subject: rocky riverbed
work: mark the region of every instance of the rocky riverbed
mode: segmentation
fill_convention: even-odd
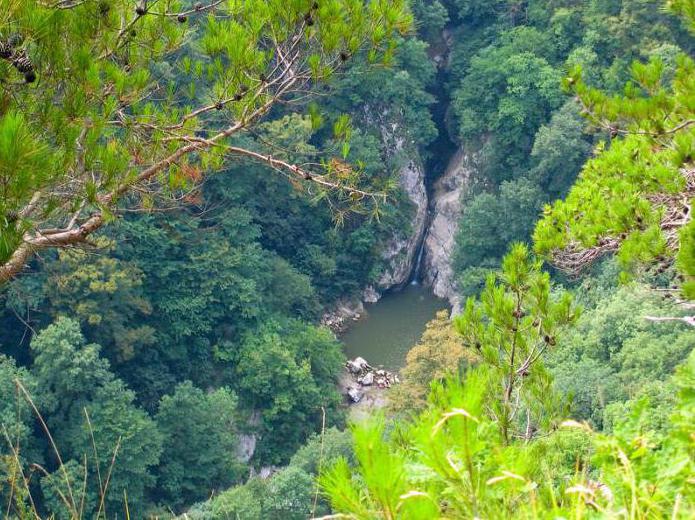
[[[371,366],[365,359],[358,357],[353,360],[348,360],[345,366],[345,371],[340,380],[341,391],[350,405],[350,416],[352,420],[361,420],[369,416],[373,410],[385,407],[388,402],[388,389],[400,382],[397,374],[381,368]]]
[[[362,300],[354,301],[344,300],[337,303],[333,309],[324,313],[319,324],[328,328],[335,334],[339,334],[345,331],[351,323],[356,321],[365,315],[365,310]]]

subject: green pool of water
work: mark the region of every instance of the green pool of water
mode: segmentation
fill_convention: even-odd
[[[388,293],[375,304],[365,304],[367,315],[353,324],[340,338],[345,346],[345,353],[351,360],[360,355],[375,367],[381,365],[388,369],[393,370],[401,368],[405,363],[406,354],[419,340],[427,322],[434,318],[437,311],[448,308],[447,302],[434,296],[429,289],[419,285],[410,284],[402,290]]]

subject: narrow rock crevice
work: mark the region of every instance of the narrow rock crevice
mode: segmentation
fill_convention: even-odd
[[[422,156],[415,150],[409,150],[403,138],[399,136],[399,125],[385,123],[382,127],[382,141],[392,155],[403,154],[408,158],[399,173],[400,184],[414,206],[414,211],[410,234],[392,237],[385,245],[382,256],[386,268],[375,285],[367,287],[361,296],[362,301],[372,303],[377,302],[384,293],[401,289],[410,283],[422,283],[431,288],[436,296],[447,299],[456,311],[459,304],[451,262],[461,209],[461,196],[476,168],[477,157],[457,144],[449,132],[449,123],[451,99],[448,86],[449,76],[449,53],[451,46],[451,34],[445,28],[439,41],[431,46],[431,58],[437,66],[437,75],[428,92],[436,99],[430,111],[439,132],[438,136],[427,148]],[[355,304],[347,313],[345,309],[337,314],[346,315],[346,322],[361,314],[362,308]]]

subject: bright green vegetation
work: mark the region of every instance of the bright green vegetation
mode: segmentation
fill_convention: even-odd
[[[290,460],[288,465],[268,479],[253,477],[244,484],[222,492],[211,500],[192,507],[188,512],[190,520],[201,520],[221,518],[236,518],[286,520],[300,520],[312,517],[319,517],[330,513],[330,507],[325,497],[319,493],[315,480],[319,474],[338,460],[352,461],[353,440],[350,432],[328,429],[320,436],[312,436],[303,447],[296,452]]]
[[[187,1],[66,0],[55,2],[0,0],[0,505],[11,519],[166,518],[185,512],[195,520],[303,518],[333,514],[362,519],[501,518],[692,518],[695,513],[695,336],[692,313],[695,277],[695,227],[692,217],[695,146],[694,1],[625,0],[558,1],[420,0],[381,0]],[[340,299],[353,298],[384,273],[383,244],[409,234],[412,208],[397,183],[398,171],[408,161],[439,160],[446,133],[480,165],[466,186],[454,260],[459,292],[468,299],[453,324],[439,313],[406,358],[405,381],[384,413],[350,429],[336,383],[345,360],[340,342],[318,323],[323,312]],[[416,321],[396,307],[397,320]]]
[[[454,322],[466,348],[481,358],[471,369],[433,381],[425,410],[391,425],[381,416],[353,428],[356,464],[341,458],[321,479],[335,509],[356,518],[611,518],[626,515],[631,518],[691,518],[695,508],[695,491],[692,480],[695,464],[693,437],[695,372],[694,333],[684,327],[665,331],[648,326],[631,330],[637,320],[632,311],[649,309],[642,293],[619,289],[581,318],[568,293],[549,289],[548,278],[530,258],[527,247],[514,244],[498,276],[491,275],[479,298],[470,298],[463,313]],[[576,401],[567,399],[576,388],[579,392]]]
[[[467,374],[465,386],[452,380],[434,386],[430,408],[413,423],[406,425],[392,443],[379,442],[384,434],[383,424],[378,421],[354,432],[358,463],[354,478],[345,462],[340,463],[323,479],[338,510],[351,512],[356,518],[468,518],[473,516],[502,518],[613,517],[622,511],[635,518],[688,518],[692,515],[692,483],[688,482],[693,470],[691,455],[692,408],[693,358],[688,365],[682,367],[673,382],[681,390],[670,423],[664,431],[653,431],[645,413],[646,401],[635,405],[625,421],[610,435],[593,433],[579,423],[567,422],[551,434],[531,444],[517,443],[506,446],[500,444],[498,425],[487,416],[489,372],[480,370]]]

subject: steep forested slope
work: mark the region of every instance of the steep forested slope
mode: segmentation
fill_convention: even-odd
[[[413,207],[399,186],[400,171],[437,135],[427,108],[432,98],[424,91],[434,72],[423,43],[406,35],[411,17],[400,1],[365,7],[363,2],[292,2],[253,2],[239,8],[235,2],[133,2],[129,0],[45,3],[4,1],[0,8],[0,178],[4,190],[0,206],[2,417],[2,499],[11,508],[36,507],[40,514],[66,516],[81,500],[78,483],[85,472],[88,483],[82,513],[88,517],[99,510],[104,478],[116,450],[105,506],[110,515],[123,510],[123,492],[133,515],[140,517],[160,506],[177,511],[245,478],[251,468],[284,463],[321,424],[344,426],[344,414],[335,383],[344,360],[340,345],[328,331],[317,326],[321,314],[338,299],[354,297],[388,270],[383,243],[409,234]],[[43,468],[21,495],[11,475],[35,462]],[[29,395],[57,443],[54,448],[34,412],[25,414]],[[231,121],[233,138],[212,146],[209,141]],[[39,176],[53,161],[56,172]],[[86,241],[92,227],[104,229]],[[19,379],[27,395],[13,386]]]
[[[635,58],[644,61],[658,57],[672,72],[678,52],[692,53],[693,41],[680,19],[667,14],[660,2],[605,1],[575,2],[454,2],[444,2],[450,13],[451,53],[448,65],[451,96],[450,125],[452,133],[463,147],[478,154],[479,171],[466,196],[453,262],[460,291],[465,294],[480,287],[481,268],[494,268],[512,240],[528,240],[542,206],[566,193],[597,140],[610,138],[608,129],[598,126],[586,129],[581,117],[583,107],[558,87],[571,67],[581,66],[589,83],[610,93],[620,93],[629,77],[629,66]]]
[[[26,182],[0,200],[0,262],[26,243],[40,242],[49,222],[78,227],[99,212],[108,223],[86,243],[56,250],[42,245],[21,276],[0,287],[0,498],[12,516],[122,516],[127,505],[133,518],[187,512],[189,518],[298,519],[341,511],[359,518],[615,516],[687,518],[693,511],[693,332],[682,303],[692,300],[695,257],[691,216],[693,147],[692,1],[669,2],[670,12],[659,1],[413,0],[414,30],[388,38],[379,23],[392,29],[410,18],[398,2],[370,2],[384,14],[367,23],[353,0],[227,3],[105,1],[55,4],[25,3],[42,15],[17,19],[0,13],[0,178],[5,188],[21,177]],[[336,384],[344,359],[337,339],[318,325],[321,315],[338,300],[360,298],[364,287],[407,283],[417,247],[427,233],[427,196],[442,194],[435,182],[445,171],[466,173],[453,181],[456,211],[444,212],[446,232],[458,229],[447,288],[469,299],[454,327],[440,315],[411,353],[388,414],[349,432]],[[131,178],[117,167],[125,161],[137,170],[158,159],[176,137],[155,127],[184,121],[201,147],[223,120],[255,107],[250,86],[262,97],[280,58],[243,54],[237,42],[256,36],[254,25],[223,26],[213,19],[218,5],[243,21],[250,12],[277,28],[299,27],[311,41],[324,23],[346,39],[340,49],[327,32],[324,52],[305,57],[311,81],[229,142],[246,154],[224,163],[213,147],[192,155],[191,162],[107,200],[114,181],[130,188]],[[73,204],[45,201],[41,216],[19,214],[46,177],[31,174],[53,162],[72,175],[101,166],[115,178],[81,181]],[[51,33],[26,29],[45,23],[66,22],[70,39],[91,38],[64,54]],[[177,94],[139,105],[151,74]],[[103,76],[123,90],[117,104],[103,103],[92,92]],[[123,12],[146,25],[120,34],[115,14]],[[93,44],[124,70],[96,64]],[[244,81],[224,64],[236,58],[247,68]],[[43,56],[30,71],[20,52]],[[41,82],[55,60],[67,68]],[[207,106],[201,122],[189,113],[199,102]],[[352,34],[366,36],[368,49],[359,50]],[[45,101],[64,95],[65,112]],[[174,53],[151,42],[180,45]],[[9,14],[19,3],[0,0]],[[201,34],[185,28],[202,20]],[[149,16],[160,8],[175,16]]]

